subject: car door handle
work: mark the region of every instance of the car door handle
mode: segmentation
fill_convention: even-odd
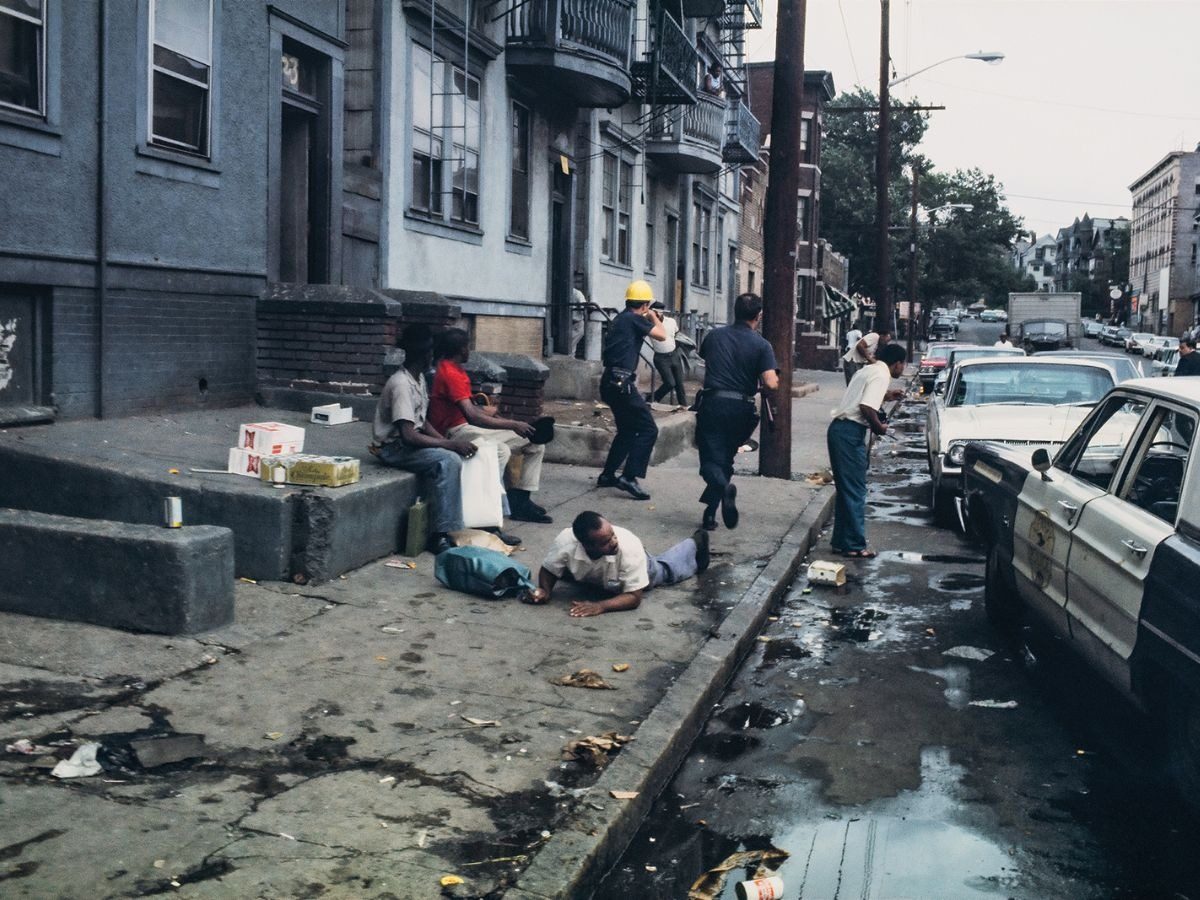
[[[1126,539],[1121,542],[1122,545],[1140,558],[1144,557],[1149,549],[1138,544],[1132,539]]]
[[[1079,510],[1078,506],[1063,500],[1058,500],[1058,505],[1065,511],[1068,522],[1071,522]]]

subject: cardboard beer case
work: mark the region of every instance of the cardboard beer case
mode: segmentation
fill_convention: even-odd
[[[260,465],[260,477],[263,482],[278,484],[282,483],[309,486],[337,487],[355,483],[360,480],[360,462],[356,457],[338,456],[324,456],[312,454],[291,454],[265,458]]]
[[[260,472],[263,455],[240,447],[234,447],[229,450],[227,469],[229,473],[237,474],[260,479]]]
[[[301,453],[303,449],[305,434],[304,428],[276,422],[244,423],[239,428],[238,447],[265,456],[280,456]]]

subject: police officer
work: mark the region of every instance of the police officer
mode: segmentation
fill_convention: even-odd
[[[719,505],[725,527],[736,528],[739,517],[736,502],[736,486],[732,484],[733,462],[738,449],[751,435],[758,423],[755,399],[760,383],[768,390],[775,391],[779,384],[773,347],[756,331],[761,321],[762,301],[758,295],[746,292],[735,299],[735,323],[714,330],[705,337],[699,352],[706,364],[705,378],[697,415],[696,439],[700,460],[700,474],[707,485],[699,501],[705,505],[702,523],[705,530],[717,528],[716,513]]]
[[[647,500],[651,497],[637,482],[645,475],[657,436],[658,430],[646,401],[637,386],[637,369],[640,349],[645,338],[662,340],[667,336],[661,318],[650,307],[654,293],[647,282],[638,279],[630,284],[626,293],[626,308],[610,322],[602,354],[604,368],[601,383],[601,398],[611,408],[617,428],[602,471],[597,480],[598,487],[616,487],[638,500]],[[618,469],[623,465],[623,473],[618,476]]]

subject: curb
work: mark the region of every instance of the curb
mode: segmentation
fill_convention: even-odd
[[[815,393],[819,392],[820,388],[819,384],[808,382],[803,382],[792,387],[792,395],[793,399],[800,399]]]
[[[720,633],[706,642],[637,729],[637,740],[627,745],[602,774],[589,793],[592,804],[578,804],[569,819],[542,848],[514,886],[504,893],[505,900],[561,900],[590,897],[598,881],[619,859],[690,750],[726,686],[751,649],[775,602],[783,595],[834,507],[834,489],[827,486],[816,491],[811,502],[792,524],[775,553],[720,626]],[[609,790],[637,790],[639,795],[632,801],[612,800]]]

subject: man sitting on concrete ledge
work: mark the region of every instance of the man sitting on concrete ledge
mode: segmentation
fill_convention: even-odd
[[[543,562],[538,577],[539,587],[528,595],[527,602],[540,605],[548,602],[556,584],[562,579],[598,587],[612,596],[599,600],[575,600],[570,610],[571,617],[586,617],[638,608],[645,589],[678,583],[706,570],[710,561],[708,532],[701,530],[658,556],[647,555],[641,541],[631,531],[612,524],[596,512],[584,511],[575,518],[571,527],[562,531],[555,540]]]
[[[534,425],[491,413],[473,402],[470,379],[463,367],[470,360],[469,335],[463,329],[451,328],[438,337],[438,362],[430,400],[429,421],[438,431],[455,440],[489,440],[496,443],[501,467],[505,473],[505,482],[513,519],[538,523],[551,523],[552,519],[545,509],[532,500],[531,494],[538,491],[545,447],[530,440],[534,435]]]

